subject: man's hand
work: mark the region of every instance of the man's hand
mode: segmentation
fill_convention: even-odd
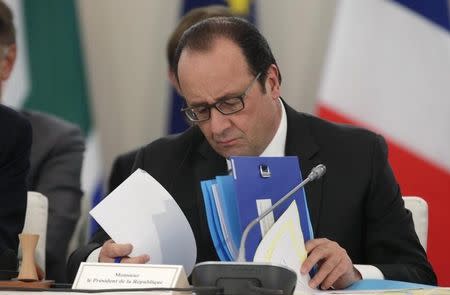
[[[330,288],[343,289],[355,282],[362,279],[361,274],[354,267],[351,260],[346,251],[335,242],[327,239],[313,239],[306,242],[305,246],[308,253],[308,258],[303,262],[300,272],[304,274],[308,273],[316,263],[319,265],[319,269],[312,279],[310,280],[309,285],[312,288],[320,287],[325,290]]]
[[[116,257],[123,257],[120,262],[123,263],[131,263],[142,264],[148,262],[151,258],[147,255],[142,255],[134,257],[128,257],[132,250],[132,244],[117,244],[111,240],[107,240],[103,245],[100,252],[99,257],[99,262],[110,262],[108,263],[114,262]]]

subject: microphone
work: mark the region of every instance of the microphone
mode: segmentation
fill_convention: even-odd
[[[261,221],[264,217],[270,213],[281,204],[283,203],[291,196],[308,183],[312,181],[316,180],[320,178],[325,174],[326,170],[326,166],[322,164],[319,164],[311,170],[307,178],[300,183],[280,199],[272,206],[263,212],[256,218],[247,225],[243,232],[240,244],[238,257],[237,257],[236,261],[241,262],[246,262],[245,244],[249,233],[252,228]]]
[[[281,265],[247,262],[245,256],[245,245],[248,234],[252,228],[262,220],[265,216],[271,212],[309,182],[319,179],[325,174],[326,168],[324,164],[319,164],[311,170],[308,177],[290,191],[269,208],[247,225],[243,232],[240,244],[238,257],[235,262],[204,262],[195,265],[192,274],[192,284],[195,286],[214,286],[224,288],[224,294],[248,294],[254,292],[262,294],[292,294],[295,288],[297,277],[296,273],[289,268]]]

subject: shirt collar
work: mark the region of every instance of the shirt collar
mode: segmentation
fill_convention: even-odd
[[[283,102],[279,99],[281,106],[281,110],[282,114],[280,123],[276,133],[272,140],[260,156],[268,157],[285,156],[285,148],[287,132],[287,117],[285,109]]]

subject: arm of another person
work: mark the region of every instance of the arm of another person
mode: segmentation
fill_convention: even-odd
[[[0,120],[0,137],[2,142],[0,148],[0,200],[1,204],[0,209],[0,269],[7,269],[16,270],[17,261],[18,234],[22,231],[24,223],[27,200],[26,179],[29,167],[29,160],[32,137],[31,126],[25,119],[16,119],[14,115],[12,121]],[[1,112],[0,116],[5,116],[3,119],[7,116]]]
[[[84,139],[79,128],[72,125],[65,129],[56,139],[55,143],[51,148],[38,170],[33,184],[33,189],[45,195],[48,199],[49,208],[47,232],[46,257],[46,261],[47,277],[52,279],[65,280],[61,275],[64,274],[68,245],[71,238],[80,215],[80,206],[82,194],[80,179],[85,144]]]

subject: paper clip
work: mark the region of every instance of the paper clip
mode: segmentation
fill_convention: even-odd
[[[260,176],[263,178],[267,178],[271,177],[271,173],[269,167],[267,165],[263,164],[259,165]]]

